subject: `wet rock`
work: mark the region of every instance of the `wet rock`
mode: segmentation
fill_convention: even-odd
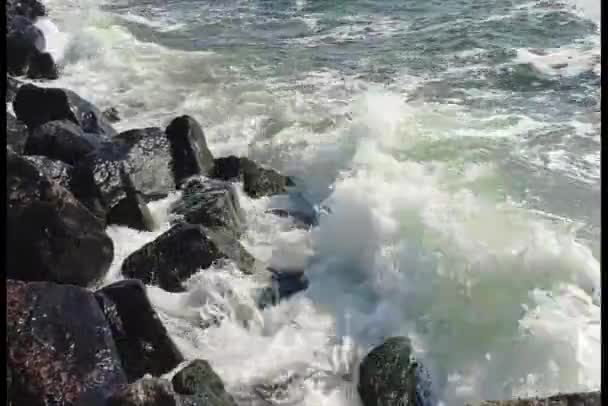
[[[43,88],[30,84],[26,84],[20,87],[13,102],[13,107],[17,117],[21,120],[32,130],[46,122],[58,120],[66,120],[71,121],[80,127],[86,133],[96,134],[106,137],[112,137],[116,132],[98,109],[91,103],[85,100],[74,92],[66,89],[56,88]]]
[[[59,89],[64,91],[68,99],[70,107],[85,133],[97,134],[106,137],[112,137],[117,134],[116,130],[112,127],[111,122],[94,104],[84,99],[76,93],[67,89]]]
[[[179,406],[179,404],[169,382],[163,379],[146,377],[119,389],[108,399],[107,406]]]
[[[28,133],[27,128],[24,124],[15,118],[14,116],[7,112],[6,119],[7,117],[6,141],[7,145],[9,145],[15,153],[19,154],[23,154],[28,137]]]
[[[205,401],[205,404],[216,406],[236,406],[236,403],[230,394],[226,392],[223,382],[219,376],[214,371],[207,361],[198,359],[193,361],[175,375],[172,380],[174,389],[178,394],[194,396]]]
[[[379,346],[373,349],[364,359],[359,368],[359,376],[358,391],[364,406],[421,406],[434,405],[428,375],[420,363],[413,359],[411,343],[407,337],[391,337]]]
[[[35,282],[29,283],[7,280],[7,363],[12,379],[8,394],[9,404],[34,406],[53,405],[76,405],[105,406],[106,400],[118,385],[126,385],[126,378],[120,366],[120,360],[107,323],[92,293],[84,289],[68,285],[61,285],[45,282]]]
[[[37,17],[41,17],[46,15],[46,11],[43,4],[36,0],[6,0],[5,2],[7,21],[7,27],[12,23],[12,19],[16,16],[22,16],[34,21]]]
[[[62,89],[52,88],[42,88],[29,84],[24,84],[19,89],[13,102],[13,108],[18,119],[25,123],[30,130],[34,130],[38,126],[50,121],[59,120],[67,120],[79,125],[78,121],[71,109],[67,94]]]
[[[145,202],[136,189],[125,165],[125,161],[131,146],[123,142],[106,142],[84,157],[74,168],[74,178],[76,183],[86,185],[88,180],[93,178],[96,189],[90,193],[96,198],[99,197],[103,210],[106,214],[106,220],[108,224],[115,224],[127,226],[139,230],[151,231],[154,227],[154,222]]]
[[[270,202],[270,207],[266,211],[280,217],[290,218],[296,227],[305,229],[309,229],[314,226],[318,225],[319,212],[310,203],[300,192],[291,192],[288,194],[273,196]]]
[[[477,406],[601,406],[601,392],[597,391],[595,392],[563,394],[559,394],[542,398],[532,398],[511,400],[493,401],[485,401],[477,404]]]
[[[209,268],[214,262],[226,258],[231,258],[237,263],[244,273],[252,273],[255,261],[247,251],[236,241],[232,243],[241,247],[233,252],[231,246],[215,239],[216,235],[210,235],[201,225],[178,224],[154,240],[128,256],[122,264],[122,272],[126,277],[138,279],[148,285],[156,285],[170,292],[178,292],[184,290],[182,283],[199,270]]]
[[[12,103],[16,95],[19,88],[22,84],[22,82],[12,77],[7,75],[7,84],[5,98],[6,99],[6,103]]]
[[[53,80],[59,78],[59,73],[58,68],[53,58],[50,53],[44,52],[34,52],[31,56],[29,60],[29,68],[27,73],[28,78],[35,79],[49,79]]]
[[[171,169],[171,157],[170,144],[165,134],[160,128],[148,128],[131,130],[121,133],[114,137],[113,141],[122,143],[129,146],[123,158],[125,168],[132,182],[135,189],[147,202],[165,197],[172,191],[177,189]]]
[[[33,25],[33,21],[21,15],[17,15],[11,18],[7,26],[6,43],[6,64],[8,73],[14,75],[19,76],[27,74],[31,77],[29,72],[31,71],[42,75],[45,71],[46,58],[42,57],[46,45],[46,41],[41,30]],[[50,57],[52,66],[54,67],[54,63]],[[40,76],[44,78],[50,78],[52,77]]]
[[[103,224],[67,190],[40,173],[36,166],[24,158],[8,150],[7,155],[7,277],[20,280],[39,281],[47,281],[84,286],[88,286],[103,277],[109,268],[113,258],[113,243],[105,232]]]
[[[28,138],[25,146],[24,153],[30,155],[42,155],[54,159],[59,160],[71,165],[75,165],[89,153],[95,149],[96,145],[94,141],[85,136],[81,128],[71,121],[65,120],[59,121],[49,121],[37,127]]]
[[[115,123],[120,121],[120,116],[118,110],[114,107],[110,107],[103,111],[102,114],[110,123]]]
[[[182,197],[171,208],[171,213],[177,216],[176,221],[202,225],[209,229],[218,231],[236,238],[240,237],[243,228],[240,205],[234,187],[230,183],[216,180],[196,177],[188,180],[182,188]]]
[[[33,164],[38,170],[42,174],[51,180],[56,182],[63,187],[70,191],[90,212],[96,216],[101,223],[105,225],[105,211],[99,195],[94,181],[92,177],[86,178],[74,179],[74,167],[61,161],[52,159],[42,156],[31,155],[23,157]]]
[[[170,371],[183,361],[183,357],[169,336],[158,315],[152,307],[147,295],[145,287],[139,280],[124,280],[110,285],[98,290],[95,294],[106,318],[109,322],[128,381],[132,382],[147,374],[159,376]]]
[[[224,180],[241,181],[243,182],[245,192],[251,197],[255,198],[283,193],[287,192],[287,186],[293,186],[293,181],[288,177],[282,175],[272,169],[262,167],[253,161],[245,157],[227,156],[229,157],[218,158],[214,160],[214,165],[211,176],[215,178]]]
[[[258,307],[263,308],[272,305],[276,305],[282,300],[287,299],[295,294],[307,289],[309,285],[309,282],[303,270],[279,270],[271,268],[268,268],[272,275],[271,282],[272,282],[272,286],[262,290],[258,298]]]
[[[165,131],[171,145],[172,158],[172,168],[175,181],[178,186],[182,184],[184,180],[194,175],[208,175],[214,164],[213,157],[208,148],[203,130],[197,122],[190,116],[185,115],[176,118],[168,125]]]

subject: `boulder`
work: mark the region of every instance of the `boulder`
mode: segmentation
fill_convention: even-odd
[[[197,177],[194,177],[185,182],[182,188],[182,196],[170,209],[171,213],[176,216],[175,222],[186,222],[192,224],[199,224],[235,238],[239,238],[243,228],[243,221],[239,201],[233,186],[227,182]]]
[[[145,201],[136,189],[125,165],[125,157],[129,154],[130,145],[120,142],[106,142],[84,157],[74,168],[74,178],[76,183],[86,185],[88,179],[93,179],[95,184],[94,196],[99,196],[103,210],[106,214],[106,220],[108,224],[115,224],[127,226],[138,230],[151,231],[154,227],[154,222]]]
[[[38,126],[50,121],[59,120],[67,120],[79,125],[79,122],[71,109],[67,94],[62,89],[52,88],[43,88],[30,84],[23,84],[18,90],[13,103],[13,108],[18,119],[25,123],[30,130],[34,130]]]
[[[36,0],[6,0],[5,4],[6,10],[7,22],[7,26],[10,26],[13,18],[16,16],[22,16],[27,18],[32,21],[39,17],[46,15],[46,11],[43,4]]]
[[[46,45],[46,40],[41,30],[35,26],[29,18],[19,15],[15,15],[8,21],[6,39],[6,58],[7,73],[18,76],[27,74],[28,77],[34,78],[57,79],[57,69],[53,60],[50,54],[44,52]]]
[[[7,75],[7,82],[5,98],[6,99],[6,103],[12,103],[16,95],[19,88],[22,84],[22,82],[17,79]]]
[[[103,224],[66,189],[40,173],[36,166],[24,158],[8,150],[7,155],[7,278],[32,281],[47,281],[84,286],[90,286],[105,275],[113,259],[113,242],[105,232]]]
[[[23,157],[33,164],[38,170],[42,174],[51,180],[56,182],[63,187],[71,192],[90,212],[96,216],[101,223],[105,225],[105,211],[98,190],[92,177],[76,179],[74,177],[74,170],[73,166],[61,161],[52,159],[42,156],[31,155]]]
[[[410,340],[405,337],[391,337],[379,346],[374,348],[364,359],[359,368],[359,382],[357,388],[364,406],[429,406],[436,405],[430,387],[430,380],[422,365],[414,359]]]
[[[188,178],[194,175],[203,175],[207,176],[210,172],[214,164],[213,157],[208,148],[203,130],[195,119],[189,116],[185,115],[176,118],[168,125],[165,131],[171,145],[172,159],[172,168],[176,184],[179,186]]]
[[[20,87],[13,102],[13,107],[17,117],[25,123],[31,131],[48,121],[63,120],[71,121],[82,128],[85,133],[97,134],[101,136],[110,137],[117,133],[99,110],[92,104],[82,98],[74,92],[66,89],[56,88],[42,88],[28,83]]]
[[[170,371],[183,361],[183,357],[169,336],[166,329],[148,299],[145,287],[139,280],[124,280],[107,286],[99,290],[95,294],[109,324],[121,358],[123,368],[127,376],[128,381],[132,382],[147,374],[159,376]]]
[[[128,145],[123,158],[125,168],[135,188],[145,201],[150,201],[165,197],[172,191],[176,190],[176,184],[171,169],[171,151],[170,144],[164,132],[159,128],[148,128],[131,130],[121,133],[114,137],[113,141]]]
[[[28,137],[28,133],[27,128],[23,123],[18,120],[11,114],[7,112],[6,119],[7,117],[6,141],[7,145],[9,145],[15,153],[19,154],[23,154]]]
[[[172,380],[174,390],[179,394],[184,395],[188,395],[204,399],[207,404],[218,406],[236,406],[236,403],[230,394],[226,392],[223,382],[206,360],[196,359],[189,364],[175,375]]]
[[[287,299],[295,294],[307,289],[309,285],[309,281],[303,270],[279,270],[271,268],[268,268],[272,275],[271,282],[273,284],[269,287],[263,289],[259,294],[257,302],[260,308],[264,308],[270,305],[276,305],[282,300]]]
[[[19,281],[7,280],[7,365],[11,378],[7,394],[8,404],[33,406],[54,405],[74,405],[105,406],[107,399],[117,386],[126,384],[126,378],[120,366],[120,360],[107,323],[92,293],[82,288],[45,282],[24,283]]]
[[[588,392],[564,394],[559,394],[547,397],[539,398],[531,398],[510,400],[494,401],[485,401],[477,404],[477,406],[599,406],[602,404],[601,399],[601,392],[597,391],[593,392]]]
[[[262,167],[248,158],[231,156],[214,159],[214,167],[211,172],[211,177],[224,180],[238,181],[242,181],[246,193],[251,197],[255,198],[283,193],[287,192],[287,186],[293,186],[294,184],[290,178],[282,175],[272,169]]]
[[[184,290],[182,283],[199,270],[209,268],[214,262],[226,258],[233,259],[244,273],[252,273],[255,260],[236,240],[234,244],[239,245],[240,249],[234,249],[227,243],[214,239],[215,235],[211,235],[200,225],[184,224],[176,225],[153,241],[145,245],[125,259],[122,265],[122,272],[124,276],[137,279],[148,285],[156,285],[169,292],[179,292]]]
[[[103,117],[107,119],[110,123],[115,123],[120,121],[120,116],[118,111],[115,107],[111,107],[109,108],[108,108],[102,112]]]
[[[95,141],[87,138],[80,127],[71,121],[65,120],[59,121],[49,121],[37,127],[33,130],[28,138],[25,146],[24,153],[28,155],[42,155],[52,159],[59,160],[71,165],[75,165],[89,153],[95,149],[96,145]]]
[[[179,406],[180,404],[176,398],[176,394],[167,380],[149,377],[145,377],[135,382],[121,388],[116,391],[108,400],[107,406]]]

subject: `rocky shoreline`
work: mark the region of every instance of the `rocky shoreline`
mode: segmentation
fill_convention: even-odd
[[[112,126],[119,118],[115,110],[103,112],[70,90],[24,83],[20,77],[38,80],[55,80],[61,73],[46,48],[44,35],[33,23],[47,12],[38,0],[7,0],[7,103],[12,105],[15,116],[7,111],[7,406],[65,405],[103,406],[220,406],[237,405],[236,397],[227,392],[221,379],[206,360],[186,360],[172,340],[148,298],[145,285],[157,286],[167,292],[181,292],[187,278],[219,261],[233,261],[243,274],[266,283],[258,297],[259,308],[273,305],[309,287],[304,270],[271,269],[252,255],[238,242],[247,222],[240,207],[234,184],[240,181],[246,194],[253,198],[274,195],[288,195],[296,181],[243,156],[213,157],[207,146],[204,131],[192,116],[176,116],[166,128],[141,128],[118,133]],[[406,337],[392,337],[370,351],[359,367],[358,393],[364,406],[436,405],[427,371],[411,356],[412,346]],[[150,232],[156,227],[146,204],[180,190],[182,196],[169,208],[175,219],[170,229],[127,257],[120,268],[125,280],[96,288],[106,275],[114,258],[114,244],[104,229],[109,225],[123,225]],[[585,406],[600,405],[600,392],[560,395],[547,398],[483,402],[479,405],[542,405]],[[310,215],[281,209],[275,214],[292,217],[305,228],[313,226],[317,219]],[[281,390],[281,385],[271,386],[266,392]]]

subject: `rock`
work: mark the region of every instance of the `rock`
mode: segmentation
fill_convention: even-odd
[[[170,142],[173,160],[172,165],[175,182],[179,186],[188,178],[194,175],[203,175],[207,176],[210,172],[214,164],[213,157],[207,145],[204,133],[199,124],[190,116],[185,115],[176,118],[168,125],[165,132]]]
[[[15,153],[19,154],[23,154],[28,137],[28,133],[27,128],[23,123],[17,120],[14,116],[7,112],[6,118],[7,118],[6,142],[12,149]]]
[[[120,366],[120,360],[107,323],[92,293],[79,287],[42,282],[26,283],[7,279],[7,364],[11,374],[11,386],[8,394],[9,404],[38,406],[49,405],[76,405],[105,406],[105,402],[116,386],[126,384],[126,378]]]
[[[260,293],[258,299],[258,305],[260,308],[264,308],[270,305],[275,305],[299,292],[306,290],[309,286],[309,282],[303,270],[278,270],[271,268],[267,268],[272,274],[272,286],[264,289]]]
[[[166,329],[148,299],[144,285],[138,280],[124,280],[110,285],[98,290],[95,294],[108,321],[122,361],[122,366],[130,383],[147,374],[158,376],[168,372],[174,368],[183,361],[183,357],[169,336]]]
[[[303,196],[301,192],[291,192],[288,194],[273,196],[270,202],[270,208],[266,211],[280,217],[289,217],[297,228],[309,229],[314,226],[318,225],[319,211]]]
[[[184,291],[182,283],[198,271],[210,267],[214,262],[226,258],[232,258],[244,273],[252,273],[255,260],[237,241],[233,242],[241,247],[233,251],[231,246],[225,242],[214,239],[215,235],[211,236],[201,225],[179,224],[173,227],[153,241],[147,244],[127,257],[122,265],[122,273],[127,277],[137,279],[148,285],[156,285],[169,292],[177,292]]]
[[[35,79],[49,79],[53,80],[59,78],[59,73],[58,68],[50,53],[44,52],[34,52],[31,56],[29,60],[29,68],[27,72],[28,78]]]
[[[30,155],[42,155],[54,159],[59,160],[71,165],[75,165],[88,154],[95,149],[95,143],[84,135],[82,129],[71,121],[65,120],[60,121],[49,121],[37,127],[28,138],[25,147],[24,153]]]
[[[64,91],[68,99],[70,107],[85,133],[97,134],[108,138],[114,136],[118,133],[113,127],[110,120],[94,105],[90,102],[84,99],[76,93],[67,89],[58,89]]]
[[[559,394],[547,397],[541,398],[518,399],[514,400],[492,401],[485,401],[476,405],[481,406],[601,406],[601,392],[597,391],[595,392],[563,394]]]
[[[38,170],[42,174],[51,180],[56,182],[63,187],[70,191],[90,212],[96,216],[101,223],[105,226],[105,211],[98,190],[92,177],[76,179],[74,177],[74,170],[73,166],[61,161],[52,159],[42,156],[31,155],[23,157],[33,164]]]
[[[221,232],[234,238],[240,237],[243,228],[240,205],[234,187],[229,183],[216,180],[194,177],[185,182],[182,188],[182,198],[170,207],[171,213],[178,216],[177,222],[183,221],[192,224],[200,224],[207,228]]]
[[[18,119],[25,123],[30,130],[34,130],[38,126],[50,121],[59,120],[67,120],[79,125],[79,122],[71,109],[67,94],[62,89],[52,88],[42,88],[29,84],[24,84],[19,89],[13,102],[13,108]]]
[[[12,103],[16,95],[19,88],[22,84],[20,81],[12,77],[7,75],[7,79],[6,96],[5,94],[6,103]]]
[[[32,58],[44,52],[46,45],[46,40],[41,30],[34,25],[30,19],[20,15],[16,15],[11,20],[9,25],[7,25],[6,42],[6,59],[7,72],[12,75],[21,76],[28,72]]]
[[[229,157],[218,158],[214,160],[214,166],[211,175],[214,178],[225,180],[237,180],[243,182],[245,192],[251,197],[255,198],[283,193],[287,191],[286,186],[293,186],[293,181],[288,177],[282,175],[272,169],[261,167],[253,161],[245,157],[227,156]]]
[[[388,339],[381,345],[373,349],[364,359],[359,368],[359,376],[358,391],[364,406],[423,406],[435,404],[430,389],[430,381],[421,364],[413,359],[411,343],[407,337],[393,337]]]
[[[172,380],[174,389],[178,394],[187,395],[198,397],[206,400],[205,404],[217,406],[236,406],[236,403],[230,394],[226,392],[222,381],[212,368],[207,361],[198,359],[193,361],[174,376]]]
[[[116,391],[108,400],[107,406],[178,406],[179,404],[169,382],[163,379],[146,377]]]
[[[6,8],[7,24],[9,26],[12,19],[16,16],[22,16],[27,18],[32,21],[39,17],[45,16],[46,12],[45,8],[43,4],[36,0],[6,0],[5,5]]]
[[[170,144],[164,132],[158,128],[144,128],[131,130],[121,133],[114,137],[114,142],[120,142],[128,146],[123,158],[126,170],[135,188],[145,201],[150,201],[165,197],[172,191],[176,190],[176,184],[171,169],[171,155]]]
[[[125,166],[125,158],[128,154],[131,145],[119,142],[106,142],[84,157],[74,168],[74,180],[79,184],[87,184],[88,179],[93,179],[96,188],[91,194],[99,197],[105,213],[107,223],[127,226],[139,230],[151,231],[154,227],[154,222],[144,200],[137,191]]]
[[[109,268],[113,258],[113,243],[105,232],[103,224],[72,195],[69,191],[42,175],[32,163],[12,152],[7,152],[7,278],[34,281],[47,281],[84,286],[89,286],[104,276]]]
[[[103,117],[104,117],[111,123],[119,122],[120,118],[118,110],[114,107],[110,107],[102,112]]]
[[[17,117],[25,123],[31,131],[46,122],[58,120],[69,120],[81,127],[84,132],[109,137],[114,136],[116,132],[98,109],[92,104],[70,90],[57,88],[43,88],[30,84],[26,84],[20,87],[13,102],[13,107]]]

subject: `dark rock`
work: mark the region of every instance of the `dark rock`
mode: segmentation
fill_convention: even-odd
[[[107,323],[92,293],[84,289],[73,286],[41,282],[27,283],[7,280],[7,364],[12,376],[8,404],[33,406],[54,405],[72,405],[105,406],[107,399],[117,385],[126,385],[126,378],[120,366],[120,360]]]
[[[36,0],[6,0],[5,2],[7,21],[7,25],[9,26],[12,19],[16,16],[22,16],[27,18],[32,21],[39,17],[45,16],[46,12],[45,8],[43,4]]]
[[[92,177],[86,178],[75,179],[73,166],[61,161],[52,159],[42,156],[31,155],[23,157],[36,167],[40,173],[57,183],[68,190],[93,214],[98,218],[101,223],[105,225],[105,211],[98,190]]]
[[[183,361],[183,357],[168,335],[167,331],[151,304],[147,296],[145,286],[138,280],[124,280],[110,285],[98,290],[95,294],[109,323],[122,361],[122,365],[129,381],[132,382],[147,374],[158,376],[170,371]]]
[[[123,158],[126,170],[137,192],[147,201],[154,200],[165,197],[172,191],[177,189],[171,169],[171,152],[169,142],[164,132],[158,128],[133,129],[114,136],[114,142],[119,142],[129,146]]]
[[[22,82],[12,77],[7,75],[7,79],[6,96],[5,94],[6,103],[12,103],[16,95],[19,88],[22,84]]]
[[[479,406],[599,406],[602,404],[601,399],[601,392],[597,391],[595,392],[560,394],[542,398],[532,398],[511,400],[493,401],[486,401],[476,404]]]
[[[145,245],[125,259],[122,265],[122,272],[126,277],[138,279],[148,285],[156,285],[170,292],[178,292],[184,290],[182,283],[198,271],[210,267],[214,262],[226,258],[233,259],[244,273],[252,273],[255,261],[251,255],[236,241],[232,243],[241,247],[234,248],[228,243],[214,239],[215,235],[210,236],[208,232],[200,225],[178,224],[160,236],[155,240]]]
[[[110,107],[102,112],[102,115],[111,123],[115,123],[121,121],[118,110],[114,107]]]
[[[19,88],[13,104],[14,110],[17,116],[21,120],[32,130],[46,122],[58,120],[69,120],[81,127],[84,132],[109,137],[114,136],[116,132],[98,109],[92,104],[70,90],[57,88],[43,88],[30,84],[25,84]]]
[[[50,53],[44,52],[34,52],[31,56],[29,60],[29,68],[27,74],[28,77],[32,79],[49,79],[53,80],[58,78],[59,74],[58,69]]]
[[[7,118],[6,142],[12,149],[15,153],[19,154],[23,154],[28,137],[28,133],[27,128],[24,124],[15,118],[14,116],[7,112],[6,118]]]
[[[230,394],[226,392],[223,382],[219,376],[214,371],[207,361],[198,359],[193,361],[174,376],[172,380],[174,389],[178,394],[194,396],[204,399],[206,404],[217,406],[236,406],[236,403]]]
[[[34,130],[38,126],[50,121],[59,120],[68,120],[78,125],[79,122],[71,109],[67,94],[62,89],[52,88],[42,88],[29,84],[24,84],[19,89],[13,103],[13,107],[17,118],[26,124],[30,130]]]
[[[30,155],[42,155],[54,159],[62,161],[71,165],[75,165],[89,153],[95,149],[95,144],[85,136],[81,128],[77,125],[70,121],[63,120],[61,121],[49,121],[37,127],[28,138],[25,147],[24,153]]]
[[[393,337],[388,339],[381,345],[373,349],[364,359],[359,368],[359,376],[358,391],[364,406],[429,406],[435,404],[430,389],[430,381],[426,372],[420,363],[414,360],[410,340],[405,337]]]
[[[240,236],[243,228],[240,205],[234,187],[229,183],[216,180],[195,177],[188,180],[182,188],[182,198],[171,207],[171,212],[179,217],[177,221],[184,221],[191,224],[199,224],[209,228],[237,238]]]
[[[275,305],[281,301],[287,299],[295,294],[307,289],[310,283],[303,270],[277,270],[272,268],[268,268],[272,275],[272,286],[264,289],[261,292],[258,299],[258,304],[261,309],[269,305]]]
[[[169,124],[165,131],[171,145],[172,159],[172,168],[175,181],[178,186],[186,179],[194,175],[208,175],[214,164],[213,157],[207,146],[205,135],[199,124],[190,116],[185,115],[176,118]]]
[[[42,174],[32,163],[12,152],[7,152],[7,277],[14,279],[35,281],[40,280],[84,286],[88,286],[103,277],[109,268],[113,258],[113,243],[104,230],[104,225],[68,191]]]
[[[178,400],[168,381],[163,379],[145,377],[118,390],[108,399],[107,406],[179,406]]]
[[[275,196],[271,199],[270,205],[271,207],[266,211],[281,217],[285,217],[290,218],[296,227],[301,228],[308,229],[314,226],[318,225],[318,221],[319,213],[311,203],[303,196],[301,192],[291,192],[287,194]]]
[[[66,93],[70,106],[70,107],[81,126],[84,132],[101,135],[107,137],[112,137],[117,134],[116,130],[112,127],[111,122],[97,107],[90,102],[84,99],[76,93],[67,89],[61,89]]]
[[[214,160],[214,166],[211,175],[214,178],[225,180],[239,181],[243,182],[245,192],[251,197],[255,198],[265,196],[283,193],[287,191],[287,186],[293,186],[293,181],[288,177],[282,175],[272,169],[261,167],[253,161],[245,157],[227,156],[229,157],[218,158]]]
[[[46,45],[46,41],[41,30],[33,25],[32,21],[26,17],[18,15],[13,17],[7,27],[6,40],[6,61],[7,73],[18,76],[26,74],[30,67],[30,63],[32,58],[44,52]]]
[[[120,142],[106,142],[83,158],[74,169],[74,180],[81,185],[86,185],[88,180],[92,178],[97,189],[89,193],[95,197],[99,196],[103,209],[107,213],[106,218],[107,223],[123,225],[136,229],[149,231],[154,228],[154,222],[143,198],[139,195],[125,166],[125,159],[129,152],[130,145]]]

